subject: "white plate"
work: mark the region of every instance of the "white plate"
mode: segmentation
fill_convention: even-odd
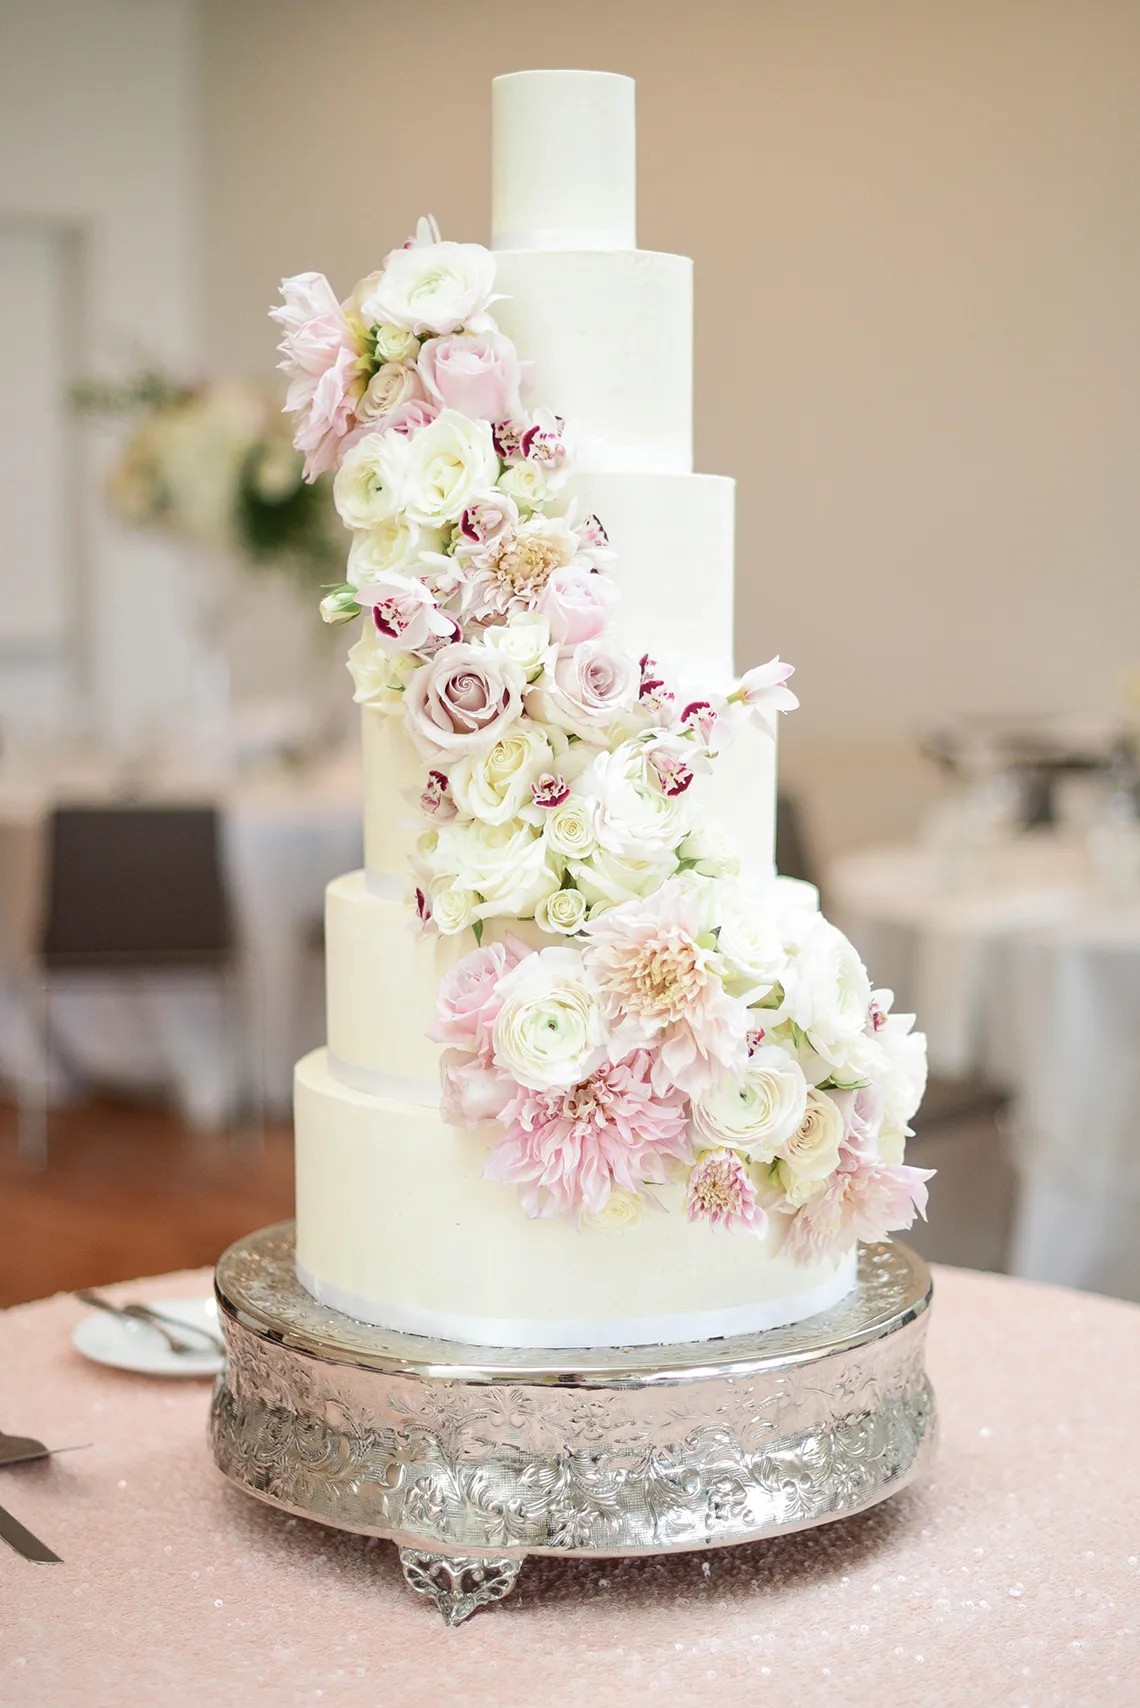
[[[76,1324],[72,1332],[72,1343],[79,1352],[98,1363],[141,1373],[182,1377],[203,1377],[216,1375],[223,1368],[223,1355],[203,1341],[202,1351],[178,1355],[172,1352],[158,1331],[147,1323],[115,1317],[103,1311],[94,1311]],[[199,1327],[219,1333],[216,1302],[213,1298],[146,1300],[142,1302],[190,1328]]]

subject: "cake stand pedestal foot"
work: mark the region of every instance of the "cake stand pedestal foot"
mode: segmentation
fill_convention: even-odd
[[[411,1589],[432,1601],[448,1626],[458,1626],[480,1608],[503,1599],[515,1586],[523,1561],[521,1557],[448,1555],[401,1547],[399,1557],[405,1579]]]

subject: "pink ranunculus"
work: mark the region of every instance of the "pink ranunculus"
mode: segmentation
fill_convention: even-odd
[[[433,1041],[462,1047],[490,1060],[493,1024],[501,1005],[498,988],[503,976],[533,951],[513,933],[505,933],[502,939],[471,951],[442,979],[438,993],[436,1018],[427,1034]]]
[[[289,382],[285,410],[296,417],[295,447],[305,454],[305,478],[310,481],[336,467],[345,437],[355,424],[355,405],[365,388],[359,355],[343,312],[323,274],[307,273],[282,281],[283,306],[269,311],[285,333],[278,349]]]
[[[689,1173],[685,1201],[686,1216],[689,1221],[707,1221],[728,1231],[741,1230],[761,1236],[767,1231],[768,1217],[758,1200],[755,1187],[744,1161],[731,1149],[718,1149],[701,1155]]]
[[[425,758],[452,757],[481,752],[492,746],[521,713],[523,676],[519,668],[504,654],[492,648],[459,642],[443,647],[412,676],[404,695],[406,727],[416,747]]]
[[[615,1062],[605,1062],[590,1077],[573,1087],[538,1091],[519,1086],[497,1116],[506,1131],[487,1159],[483,1177],[517,1185],[525,1212],[532,1217],[602,1211],[614,1189],[639,1196],[643,1185],[665,1182],[670,1162],[690,1160],[685,1098],[673,1087],[660,1094],[652,1089],[649,1053],[640,1049]]]
[[[496,1119],[516,1089],[513,1082],[478,1057],[456,1049],[449,1049],[441,1056],[441,1086],[440,1109],[443,1120],[450,1125],[468,1128]]]
[[[378,575],[355,592],[360,607],[370,610],[378,644],[386,651],[404,653],[421,651],[455,632],[455,620],[438,609],[429,589],[422,580],[389,571]]]
[[[825,1191],[797,1210],[789,1221],[783,1247],[795,1260],[806,1263],[839,1256],[850,1249],[858,1239],[871,1244],[882,1240],[891,1232],[910,1228],[917,1213],[925,1217],[927,1182],[934,1172],[905,1165],[888,1165],[871,1158],[860,1158],[854,1166],[842,1166],[831,1177]]]
[[[541,721],[552,723],[596,745],[606,745],[617,716],[637,705],[640,682],[636,661],[602,636],[583,641],[559,654],[552,671],[546,671],[527,695],[527,711]]]
[[[494,421],[513,415],[520,409],[520,366],[513,343],[498,331],[479,334],[457,333],[428,340],[421,349],[418,362],[420,375],[427,392],[441,407],[452,408],[473,418]]]
[[[600,636],[605,628],[617,596],[616,586],[609,577],[572,565],[556,571],[549,577],[535,608],[549,621],[552,638],[562,647],[571,647]]]

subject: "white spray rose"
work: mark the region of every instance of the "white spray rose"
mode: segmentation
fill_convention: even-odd
[[[334,498],[337,510],[346,527],[353,530],[370,530],[391,518],[402,507],[404,474],[410,441],[402,435],[376,432],[365,435],[347,451],[334,479]]]
[[[604,1206],[597,1211],[585,1211],[581,1219],[584,1226],[592,1228],[622,1230],[636,1226],[644,1219],[644,1201],[633,1193],[612,1189]]]
[[[571,936],[579,931],[586,922],[587,906],[585,898],[576,889],[559,889],[543,899],[535,909],[536,923],[544,930]]]
[[[533,803],[531,784],[553,764],[553,750],[542,728],[519,721],[486,752],[461,757],[449,769],[450,790],[460,811],[490,824],[500,824],[518,817],[524,807]]]
[[[472,419],[447,408],[409,439],[399,434],[383,435],[404,444],[401,495],[410,520],[434,528],[459,520],[468,504],[496,482],[500,464],[493,442],[490,423]]]
[[[446,879],[440,879],[431,883],[428,888],[431,918],[442,935],[455,935],[474,924],[480,899],[473,891],[457,886]]]
[[[534,681],[547,663],[553,661],[550,626],[546,618],[529,611],[513,611],[507,623],[488,627],[483,634],[484,644],[497,650],[514,660],[523,672],[528,682]]]
[[[449,242],[419,243],[392,252],[372,289],[363,298],[359,309],[365,321],[386,322],[409,330],[418,335],[451,333],[470,323],[484,312],[492,298],[496,268],[492,254],[480,245]]]
[[[790,1183],[823,1182],[836,1170],[840,1159],[840,1149],[845,1133],[845,1120],[835,1101],[823,1092],[809,1087],[803,1119],[796,1131],[777,1147],[777,1174],[786,1192]]]
[[[424,553],[440,553],[443,541],[438,531],[419,527],[401,514],[384,519],[367,531],[354,534],[348,557],[347,579],[354,587],[364,587],[387,573],[413,574],[416,570]]]
[[[580,860],[588,858],[598,846],[593,824],[597,808],[593,800],[573,794],[569,799],[543,816],[543,832],[549,848],[557,855],[565,859]]]
[[[571,948],[548,948],[523,959],[501,980],[498,993],[503,1001],[493,1027],[494,1063],[520,1083],[536,1090],[571,1086],[588,1077],[605,1060],[606,1035],[598,992],[583,968],[580,954]]]
[[[420,340],[406,328],[387,322],[380,322],[372,330],[377,358],[384,363],[398,363],[411,364],[418,358],[420,347]],[[377,282],[379,275],[375,275],[372,281],[373,286]]]
[[[777,1047],[763,1046],[753,1054],[739,1079],[724,1083],[694,1101],[692,1109],[693,1124],[705,1145],[715,1148],[726,1147],[740,1152],[753,1161],[771,1162],[778,1148],[800,1129],[806,1114],[809,1087],[796,1060]]]

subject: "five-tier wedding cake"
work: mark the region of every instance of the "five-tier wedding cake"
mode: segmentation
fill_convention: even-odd
[[[692,262],[635,248],[634,84],[609,73],[534,70],[494,80],[492,248],[443,240],[429,219],[342,303],[318,273],[284,281],[282,364],[310,478],[332,472],[337,507],[352,536],[346,581],[322,602],[326,619],[361,624],[348,658],[363,716],[366,868],[332,882],[327,894],[328,1046],[303,1059],[296,1072],[297,1266],[304,1287],[338,1311],[395,1330],[495,1346],[606,1346],[706,1338],[788,1324],[832,1306],[854,1285],[856,1244],[908,1225],[925,1203],[924,1173],[901,1162],[925,1073],[923,1040],[871,985],[854,949],[819,913],[810,887],[774,876],[775,714],[796,705],[779,658],[737,676],[733,664],[733,480],[692,472]]]

